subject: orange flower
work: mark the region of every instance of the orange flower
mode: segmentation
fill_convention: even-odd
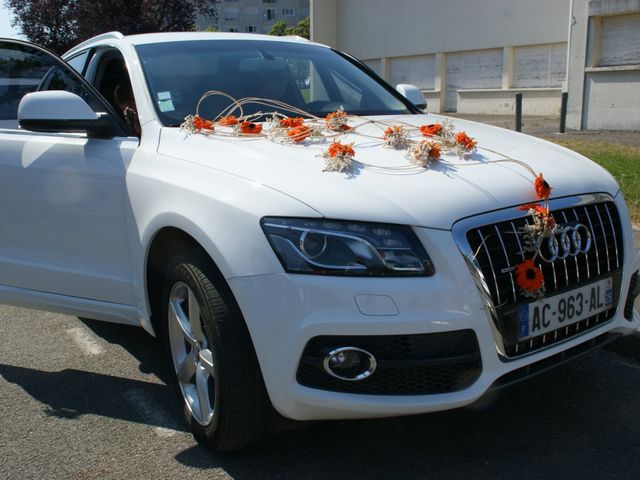
[[[332,159],[339,155],[344,156],[352,157],[356,154],[353,148],[352,149],[352,144],[343,144],[339,142],[333,142],[328,149],[328,154]]]
[[[463,132],[459,132],[455,135],[455,139],[458,144],[463,146],[465,149],[470,150],[474,148],[476,146],[477,142],[472,138],[467,135],[466,132],[462,131]]]
[[[294,128],[288,129],[287,136],[291,138],[295,143],[299,143],[306,139],[311,133],[311,128],[305,125],[301,125]]]
[[[262,131],[262,125],[257,124],[252,122],[243,122],[241,123],[240,124],[240,132],[244,134],[259,135]]]
[[[434,124],[424,125],[418,128],[422,132],[423,136],[428,137],[435,136],[439,134],[440,134],[443,129],[443,125],[440,123],[436,123]]]
[[[434,142],[430,142],[429,145],[430,149],[429,154],[430,157],[436,158],[440,158],[441,153],[440,150],[440,146],[438,143]]]
[[[328,113],[325,118],[325,119],[328,123],[331,120],[341,118],[346,118],[347,116],[346,112],[342,111],[343,110],[339,110],[337,111]]]
[[[386,128],[383,134],[383,138],[384,140],[388,140],[389,138],[395,134],[402,135],[403,133],[403,127],[401,126],[392,126],[394,127],[390,127]]]
[[[538,266],[534,264],[533,259],[528,259],[515,266],[516,282],[521,289],[530,292],[537,292],[543,285],[544,281],[542,271]]]
[[[232,126],[238,124],[238,120],[236,116],[230,115],[229,116],[225,116],[221,118],[217,123],[221,126]]]
[[[334,112],[328,113],[325,118],[326,123],[328,130],[338,130],[347,131],[353,128],[349,126],[346,123],[348,117],[347,113],[342,110],[339,110]]]
[[[538,197],[544,200],[548,200],[551,190],[551,186],[550,188],[549,184],[544,180],[542,172],[536,178],[534,182],[535,190]]]
[[[195,130],[197,131],[208,130],[213,131],[214,129],[214,125],[212,121],[208,120],[205,119],[197,115],[195,115],[193,119],[193,125]]]
[[[533,209],[534,210],[536,214],[545,215],[549,214],[548,213],[548,209],[541,205],[537,204],[526,204],[519,207],[519,210],[526,211]]]
[[[533,213],[544,221],[546,229],[552,229],[555,224],[554,218],[550,215],[548,207],[543,206],[538,204],[527,204],[520,207],[519,206],[519,210],[527,211],[534,210]]]
[[[303,125],[303,118],[299,117],[295,117],[297,118],[285,118],[280,120],[280,124],[282,127],[289,128],[299,127]]]

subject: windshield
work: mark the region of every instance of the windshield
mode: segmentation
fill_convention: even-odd
[[[177,126],[187,115],[195,113],[198,100],[206,91],[219,90],[237,99],[248,97],[257,97],[284,102],[317,116],[323,116],[342,107],[351,115],[411,114],[406,105],[366,72],[342,56],[327,48],[311,45],[273,41],[221,40],[202,40],[140,45],[136,47],[155,107],[164,126]],[[211,96],[201,104],[198,114],[203,117],[213,119],[229,106],[230,100],[222,96]],[[243,106],[245,115],[265,110],[264,105]]]

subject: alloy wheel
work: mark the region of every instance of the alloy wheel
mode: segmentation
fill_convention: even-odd
[[[205,426],[210,425],[215,409],[215,372],[212,348],[202,323],[201,307],[191,289],[183,282],[176,282],[173,286],[169,295],[168,316],[168,325],[170,348],[174,367],[179,386],[186,404],[192,416],[200,425]]]

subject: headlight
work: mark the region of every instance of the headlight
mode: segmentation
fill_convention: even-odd
[[[426,252],[410,227],[384,224],[326,220],[268,217],[264,217],[261,222],[264,232],[286,271],[293,273],[328,275],[373,276],[433,276],[434,268]]]

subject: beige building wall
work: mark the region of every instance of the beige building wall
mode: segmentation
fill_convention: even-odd
[[[524,114],[559,114],[562,87],[565,82],[568,29],[570,0],[311,0],[312,39],[345,51],[363,60],[390,83],[413,83],[422,89],[431,111],[455,111],[463,113],[511,113],[515,110],[514,99],[517,92],[524,93]]]
[[[510,46],[566,42],[569,7],[570,0],[337,0],[311,0],[313,15],[320,14],[314,27],[314,40],[334,46],[359,58],[390,57],[442,52],[489,49]],[[336,31],[335,39],[330,33],[334,27]]]

